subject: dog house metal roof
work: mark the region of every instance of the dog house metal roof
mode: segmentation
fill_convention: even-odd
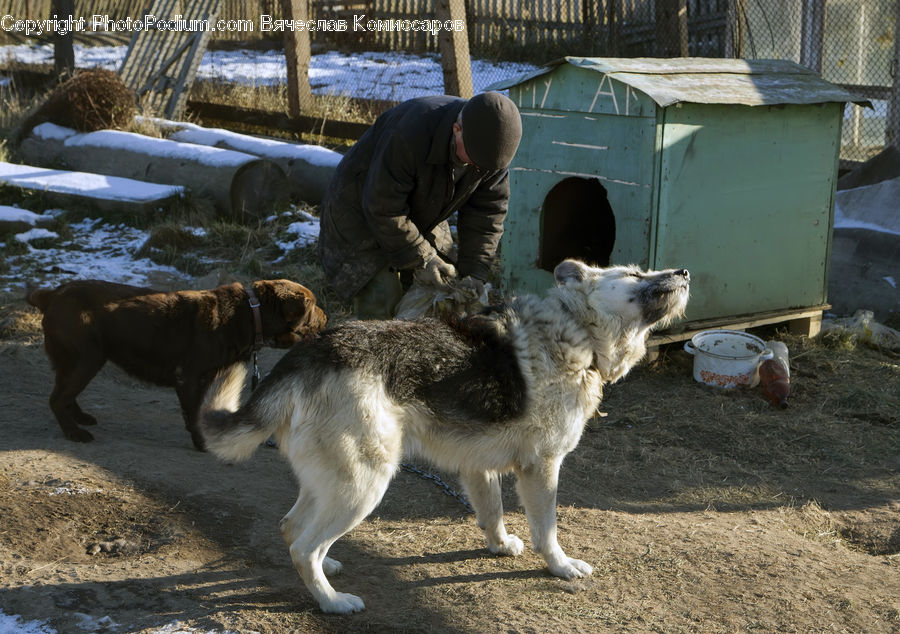
[[[661,108],[682,102],[704,104],[734,104],[751,106],[793,104],[813,104],[833,102],[851,102],[861,105],[872,105],[867,101],[858,99],[842,88],[823,79],[816,73],[791,61],[783,60],[750,60],[703,58],[594,58],[569,56],[549,62],[535,71],[490,85],[485,90],[504,90],[549,73],[565,64],[606,75],[646,94]]]

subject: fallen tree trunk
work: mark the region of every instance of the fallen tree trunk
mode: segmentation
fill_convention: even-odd
[[[33,129],[19,147],[19,157],[30,164],[59,166],[91,173],[130,178],[146,182],[184,186],[194,197],[208,198],[222,216],[240,222],[252,221],[266,216],[288,200],[288,184],[284,171],[274,162],[241,152],[162,139],[126,132],[106,130],[83,134],[51,124],[43,124]]]
[[[170,140],[216,147],[247,153],[275,162],[286,173],[290,196],[314,205],[320,204],[336,168],[342,157],[340,153],[317,145],[293,143],[247,135],[217,128],[207,128],[190,123],[157,119],[143,119],[157,126]]]

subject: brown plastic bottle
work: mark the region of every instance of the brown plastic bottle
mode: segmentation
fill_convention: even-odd
[[[773,358],[765,361],[761,364],[759,370],[760,384],[764,397],[774,405],[783,409],[787,408],[787,399],[790,394],[790,373],[787,348],[784,343],[776,341],[770,341],[766,344],[774,353]]]

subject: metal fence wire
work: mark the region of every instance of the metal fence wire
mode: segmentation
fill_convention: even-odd
[[[842,159],[865,160],[882,149],[886,142],[889,103],[897,69],[898,47],[896,32],[897,0],[523,0],[466,0],[467,28],[471,56],[508,61],[546,62],[565,55],[620,57],[702,57],[792,60],[820,73],[824,77],[871,101],[873,108],[847,105],[843,129]],[[371,0],[341,5],[344,14],[362,11],[375,18],[401,18],[433,14],[434,0]],[[402,34],[386,33],[353,45],[416,52],[436,51],[436,38],[411,38]],[[339,37],[320,34],[320,42],[339,46]],[[319,11],[326,12],[334,3],[313,1]],[[492,81],[507,78],[499,73]]]
[[[536,66],[565,55],[620,57],[673,57],[684,56],[792,60],[818,72],[826,79],[850,89],[853,93],[872,102],[872,109],[848,104],[843,128],[842,159],[866,160],[889,143],[892,94],[896,94],[896,67],[900,52],[896,30],[898,0],[465,0],[466,30],[473,65],[482,59],[493,62],[494,76],[479,73],[484,85],[511,77],[512,67],[495,62],[525,62]],[[417,20],[435,18],[435,3],[459,0],[308,0],[312,20],[346,20],[350,28],[344,31],[316,30],[311,33],[313,52],[399,52],[437,58],[438,36],[427,31],[402,29],[353,30],[355,20]],[[259,26],[263,14],[281,19],[284,2],[277,0],[222,0],[221,18],[249,21]],[[75,15],[105,13],[118,18],[142,16],[147,0],[75,0]],[[51,0],[0,0],[0,14],[41,19],[53,14]],[[215,32],[212,40],[260,40],[272,47],[280,46],[282,35],[257,29]],[[378,71],[348,78],[347,85],[335,85],[333,91],[355,97],[364,81],[382,82]],[[410,92],[397,89],[394,100],[405,98]],[[8,34],[0,31],[0,44],[8,42]]]
[[[825,78],[872,102],[872,109],[851,104],[846,107],[842,144],[842,159],[865,161],[890,142],[886,124],[900,47],[896,33],[897,0],[521,0],[466,0],[467,28],[471,57],[508,61],[525,61],[538,64],[566,55],[620,57],[700,57],[792,60],[819,73]],[[409,19],[434,14],[434,0],[373,0],[337,3],[325,0],[312,0],[314,14],[340,17],[364,14],[373,19]],[[371,50],[398,50],[424,53],[437,51],[437,38],[391,32],[350,40],[328,33],[316,33],[313,41],[328,47],[362,47]],[[508,78],[500,69],[490,82]]]

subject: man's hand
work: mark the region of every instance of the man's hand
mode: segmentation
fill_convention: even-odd
[[[435,253],[424,265],[414,271],[414,279],[418,284],[437,286],[445,286],[457,275],[455,267],[451,264],[445,261]]]

